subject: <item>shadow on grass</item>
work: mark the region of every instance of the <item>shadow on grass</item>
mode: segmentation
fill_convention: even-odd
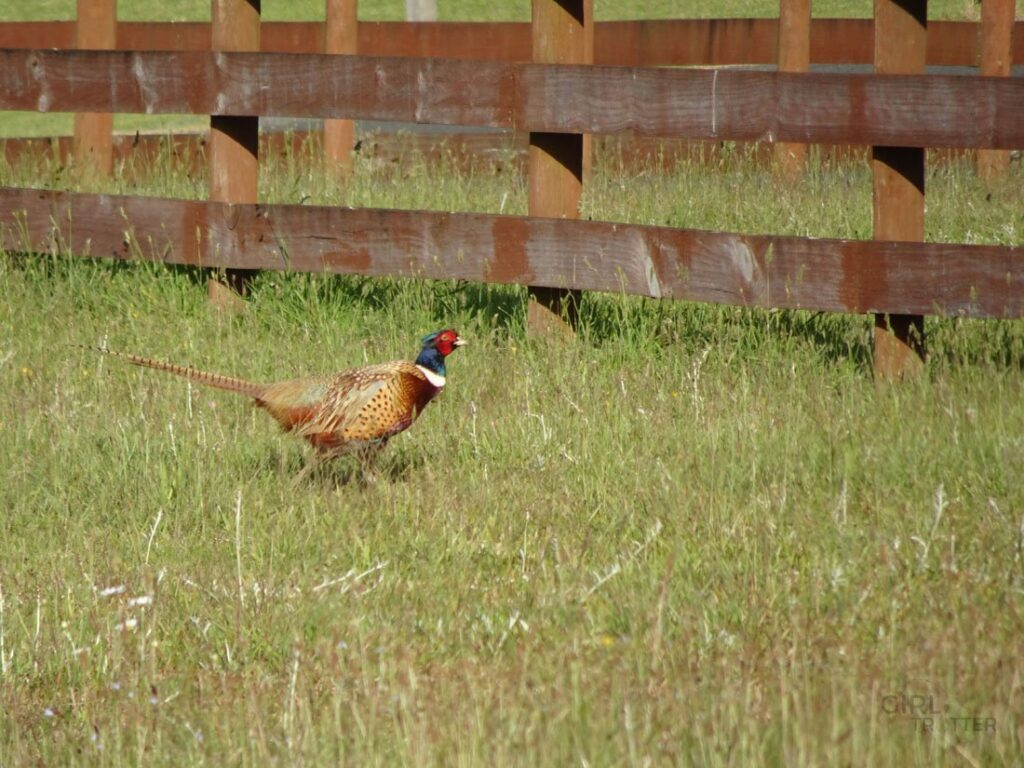
[[[736,361],[769,359],[790,360],[798,353],[804,356],[810,351],[817,359],[830,364],[851,364],[859,370],[870,373],[872,366],[871,320],[868,316],[793,310],[780,310],[650,299],[634,297],[584,294],[580,309],[580,327],[589,342],[598,345],[611,340],[623,341],[633,348],[654,353],[681,348],[689,354],[698,354],[709,346],[718,349]]]
[[[817,358],[828,364],[852,364],[858,371],[871,375],[873,353],[871,316],[798,310],[774,310],[660,300],[621,295],[584,293],[578,309],[580,336],[591,344],[619,341],[651,354],[681,346],[694,353],[711,346],[732,350],[737,358],[791,357],[795,351],[811,349]],[[459,281],[432,281],[347,275],[314,275],[299,273],[259,272],[251,285],[256,294],[283,281],[291,284],[286,292],[302,304],[329,305],[341,311],[352,309],[386,313],[399,304],[427,306],[434,329],[465,323],[468,317],[473,335],[496,333],[525,337],[526,287],[514,285],[498,285]],[[926,326],[929,357],[934,368],[985,366],[1000,370],[1024,370],[1024,326],[1019,321],[994,319],[929,318]],[[9,265],[46,280],[64,277],[87,261],[96,268],[87,281],[127,280],[143,271],[181,277],[205,295],[207,279],[221,273],[213,269],[140,260],[86,259],[59,254],[22,250],[5,252]]]
[[[79,268],[83,265],[90,264],[96,272],[95,277],[112,278],[135,274],[141,269],[159,271],[184,278],[190,283],[205,290],[207,278],[219,274],[217,270],[205,267],[168,263],[157,260],[129,258],[112,258],[104,256],[77,256],[64,252],[55,253],[30,250],[9,250],[2,253],[12,267],[27,273],[34,273],[38,278],[51,279],[67,277],[70,270]]]
[[[282,484],[291,484],[295,487],[332,489],[368,487],[381,482],[393,483],[408,482],[413,474],[425,466],[425,460],[422,455],[401,451],[386,452],[371,466],[365,466],[355,454],[328,460],[320,460],[306,452],[272,452],[250,461],[251,475],[276,475]]]

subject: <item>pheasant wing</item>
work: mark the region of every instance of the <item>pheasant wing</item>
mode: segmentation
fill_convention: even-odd
[[[297,433],[311,439],[318,435],[332,435],[340,437],[358,423],[361,415],[367,407],[387,386],[388,376],[365,368],[345,372],[332,379],[316,411],[309,420],[296,427]]]
[[[283,382],[269,386],[261,403],[285,427],[304,437],[320,450],[333,452],[362,445],[378,443],[407,428],[436,391],[413,364],[403,361],[357,368],[326,378]]]

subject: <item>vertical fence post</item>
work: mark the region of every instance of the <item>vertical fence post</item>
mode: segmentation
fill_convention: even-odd
[[[808,71],[810,60],[810,40],[811,0],[780,0],[777,51],[778,71],[804,73]],[[776,159],[780,170],[786,177],[793,177],[802,174],[806,164],[807,145],[802,143],[778,143],[775,148]]]
[[[980,75],[1008,77],[1011,71],[1014,20],[1015,16],[1015,0],[982,0],[980,50]],[[990,179],[1001,175],[1008,167],[1010,156],[1009,150],[982,149],[978,151],[978,173],[984,178]]]
[[[327,0],[325,32],[325,54],[356,54],[358,35],[358,0]],[[354,121],[350,119],[325,119],[323,133],[324,153],[328,170],[347,176],[352,169],[352,152],[355,138]]]
[[[212,115],[210,121],[209,154],[210,200],[235,204],[249,204],[257,202],[258,164],[258,116],[236,116]],[[211,46],[214,51],[260,51],[260,0],[211,0],[212,21]],[[228,285],[239,293],[244,293],[253,270],[231,269],[226,272]],[[223,286],[211,280],[209,286],[211,300],[219,304],[232,303]]]
[[[531,132],[529,136],[528,174],[528,212],[532,216],[574,219],[578,217],[585,169],[590,165],[584,156],[589,146],[582,134],[568,134]],[[593,62],[593,0],[532,0],[532,28],[533,62],[540,63],[580,64]],[[547,333],[553,330],[566,330],[575,324],[580,292],[548,287],[530,286],[527,318],[529,329],[537,333]]]
[[[920,148],[873,146],[871,157],[873,180],[873,235],[875,240],[924,241],[924,225],[925,149]],[[917,74],[925,72],[927,32],[927,0],[874,0],[874,72],[885,74]],[[894,379],[917,373],[922,369],[925,349],[923,317],[918,315],[894,315],[876,314],[875,319],[874,371],[879,378]]]
[[[112,113],[76,113],[74,117],[74,130],[73,153],[76,164],[95,174],[109,176],[113,170],[112,129]],[[80,49],[114,49],[116,45],[116,0],[77,0],[76,47]]]

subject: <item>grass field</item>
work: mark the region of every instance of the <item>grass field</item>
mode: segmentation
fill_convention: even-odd
[[[1024,751],[1024,321],[927,320],[930,357],[924,377],[896,387],[872,379],[869,318],[730,308],[588,294],[576,340],[552,345],[526,337],[522,288],[263,273],[243,315],[220,315],[205,301],[204,276],[191,270],[0,252],[0,660],[0,767],[20,765],[845,765],[1021,766]],[[264,381],[413,355],[423,333],[455,326],[471,343],[449,361],[449,390],[389,447],[378,482],[363,483],[349,460],[292,488],[308,452],[245,402],[71,347],[96,343]],[[783,185],[738,147],[711,165],[685,162],[669,175],[600,158],[582,212],[597,219],[738,231],[866,238],[871,232],[871,178],[864,166],[813,161],[803,182]],[[362,158],[344,186],[321,176],[312,143],[302,151],[263,159],[260,199],[275,202],[526,213],[525,180],[504,170],[429,165],[413,153],[393,166]],[[1024,240],[1024,165],[1016,161],[1002,182],[982,185],[965,162],[930,167],[926,224],[928,240],[1020,245]],[[208,181],[167,152],[150,164],[128,159],[112,182],[84,182],[51,157],[0,165],[0,184],[183,197],[205,197]],[[777,2],[603,3],[597,16],[771,15]],[[203,18],[209,3],[120,2],[122,18]],[[529,3],[442,3],[442,13],[471,18],[525,18]],[[0,2],[0,18],[70,17],[74,2]],[[263,1],[265,18],[315,18],[323,3]],[[871,3],[814,3],[816,15],[868,15]],[[364,3],[362,18],[401,18],[401,2]],[[929,3],[940,18],[976,12],[973,2]]]
[[[0,497],[0,764],[565,765],[1021,765],[1024,663],[1024,323],[928,320],[931,359],[920,381],[878,386],[870,372],[869,322],[865,317],[755,311],[588,294],[577,341],[552,346],[525,338],[520,289],[264,273],[244,314],[228,318],[209,309],[199,274],[144,264],[85,263],[57,254],[27,258],[13,253],[0,257],[0,460],[6,468]],[[381,480],[366,486],[347,463],[291,489],[306,452],[245,402],[66,346],[99,343],[257,379],[281,378],[413,354],[422,333],[453,325],[471,341],[449,361],[449,390],[388,451]],[[715,166],[683,165],[670,177],[601,160],[584,212],[597,218],[748,231],[863,237],[870,232],[870,178],[862,167],[813,163],[805,183],[781,186],[739,150]],[[483,167],[463,173],[416,160],[381,169],[363,160],[343,188],[316,173],[314,148],[268,161],[260,183],[265,200],[523,213],[524,181]],[[1024,227],[1024,172],[1017,162],[1005,182],[985,188],[963,163],[937,167],[929,175],[928,239],[1021,244]],[[151,168],[123,167],[111,189],[141,194],[202,196],[207,185],[164,156]],[[76,186],[73,173],[50,159],[0,167],[0,185]]]

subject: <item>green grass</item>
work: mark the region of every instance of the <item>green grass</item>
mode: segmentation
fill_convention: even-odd
[[[930,360],[924,377],[898,386],[877,385],[870,374],[870,325],[865,317],[760,311],[587,294],[577,341],[548,345],[525,337],[521,288],[263,273],[244,314],[227,318],[209,309],[200,274],[156,265],[80,261],[64,256],[3,254],[0,271],[0,460],[7,469],[0,490],[0,763],[19,764],[546,765],[1019,765],[1022,755],[1024,464],[1024,323],[928,320]],[[409,432],[393,440],[377,484],[348,481],[350,462],[291,489],[307,451],[243,401],[66,346],[99,343],[256,379],[275,379],[412,354],[422,333],[451,324],[471,341],[450,360],[448,390]],[[865,236],[870,220],[870,179],[859,167],[815,162],[805,183],[780,186],[739,150],[713,167],[686,163],[669,176],[600,161],[584,212],[599,218],[754,231]],[[463,174],[415,158],[384,168],[362,159],[350,184],[340,187],[314,172],[314,147],[267,161],[260,185],[265,200],[523,213],[524,179],[482,167]],[[1004,183],[986,189],[962,163],[930,171],[928,238],[1021,244],[1024,179],[1019,162]],[[206,186],[164,154],[153,166],[123,165],[111,190],[179,196],[202,196]],[[0,185],[76,186],[73,170],[46,159],[0,167]],[[923,696],[948,717],[977,717],[981,733],[940,718],[932,732],[897,711],[901,696]]]

